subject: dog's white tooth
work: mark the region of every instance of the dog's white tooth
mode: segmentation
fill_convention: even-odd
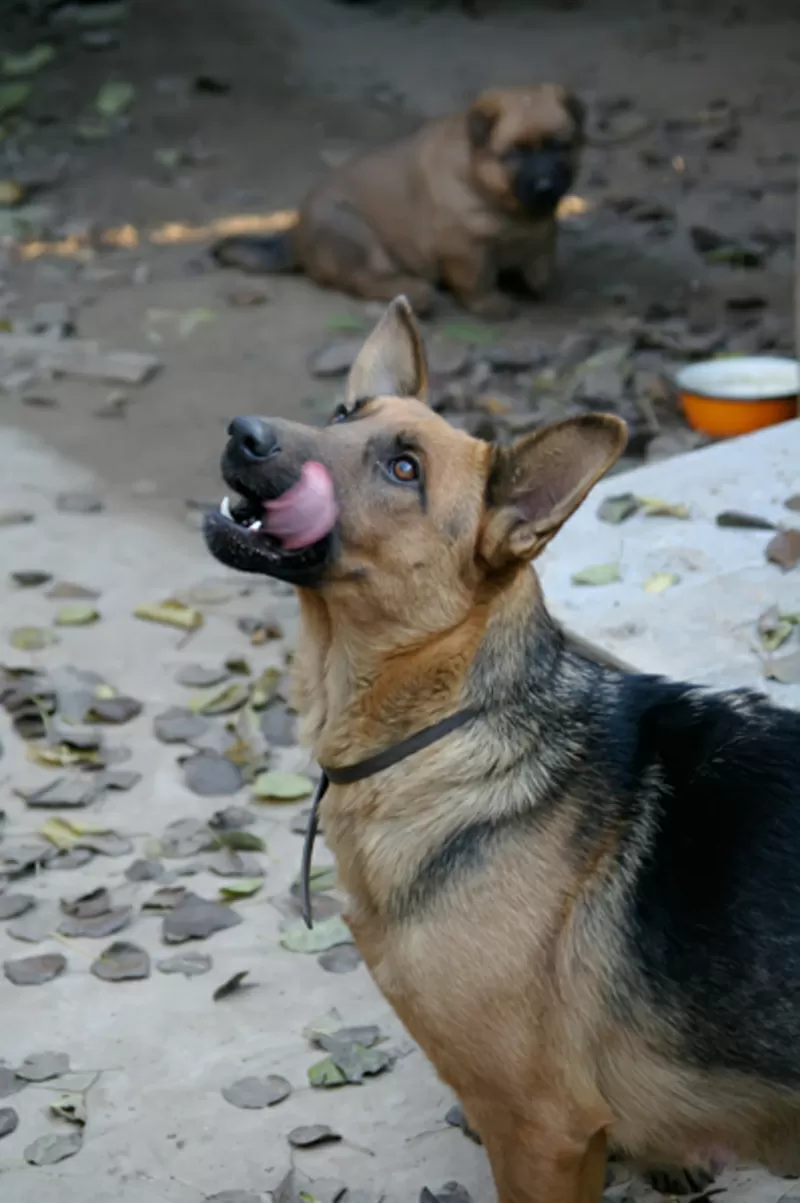
[[[248,530],[252,531],[256,531],[261,529],[261,521],[256,519],[251,522],[248,526]]]
[[[229,497],[225,495],[219,507],[222,515],[229,519],[232,519]]]

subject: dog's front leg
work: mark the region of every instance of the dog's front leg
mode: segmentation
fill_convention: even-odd
[[[500,320],[513,317],[518,310],[512,299],[497,289],[497,274],[496,267],[488,251],[472,246],[468,248],[455,249],[441,259],[441,271],[444,282],[462,306],[476,316],[491,320]]]
[[[557,234],[554,222],[553,227],[545,232],[543,238],[537,239],[537,243],[523,269],[522,273],[525,284],[530,293],[536,298],[541,298],[549,288],[555,275]]]
[[[472,1099],[468,1104],[469,1119],[477,1128],[490,1160],[499,1203],[600,1203],[605,1183],[606,1155],[606,1134],[604,1128],[593,1128],[589,1120],[577,1125],[559,1122],[559,1115],[550,1102],[544,1101],[537,1107],[532,1106],[524,1115],[515,1114],[495,1101],[490,1104]]]

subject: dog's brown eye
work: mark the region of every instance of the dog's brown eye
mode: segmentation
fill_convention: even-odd
[[[410,483],[418,479],[419,475],[419,466],[415,459],[406,455],[392,460],[389,464],[389,470],[394,479],[402,483]]]
[[[348,411],[345,405],[339,403],[329,421],[329,424],[335,424],[345,420],[348,416]]]

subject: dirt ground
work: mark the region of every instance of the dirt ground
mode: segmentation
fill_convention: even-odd
[[[794,202],[800,123],[800,14],[792,1],[711,2],[701,8],[680,0],[593,0],[582,5],[501,2],[485,5],[486,17],[471,20],[456,3],[347,5],[328,0],[232,0],[224,5],[187,0],[132,0],[128,20],[112,27],[117,45],[90,50],[63,14],[36,30],[24,19],[7,17],[4,45],[20,51],[41,40],[56,43],[57,59],[33,78],[29,132],[0,144],[1,175],[60,178],[31,198],[35,230],[55,235],[131,223],[140,235],[136,248],[100,252],[89,263],[49,256],[21,264],[6,251],[5,309],[14,318],[25,318],[36,301],[65,299],[73,310],[78,333],[120,348],[157,351],[165,368],[150,384],[129,392],[125,418],[114,421],[96,417],[110,390],[80,382],[53,382],[43,391],[58,407],[33,407],[13,393],[0,401],[2,417],[91,466],[140,504],[182,516],[186,499],[216,497],[216,461],[227,418],[240,411],[325,414],[338,385],[309,375],[306,356],[338,327],[364,322],[364,306],[292,277],[257,281],[212,268],[204,252],[208,243],[152,246],[146,234],[171,220],[200,225],[218,217],[290,209],[329,163],[425,118],[462,105],[483,85],[557,79],[574,86],[589,102],[591,141],[575,191],[592,208],[564,224],[559,285],[546,305],[530,305],[510,328],[490,331],[489,339],[523,338],[554,348],[588,327],[615,331],[646,315],[688,318],[692,330],[735,318],[745,335],[726,347],[789,346]],[[80,141],[80,128],[99,86],[109,79],[130,81],[137,88],[127,127],[103,140]],[[697,224],[764,249],[763,267],[750,271],[700,257],[689,234]],[[225,299],[230,292],[255,286],[269,298],[262,307],[234,308]],[[196,92],[198,75],[229,83],[227,93]],[[164,166],[164,149],[188,156],[187,166]]]

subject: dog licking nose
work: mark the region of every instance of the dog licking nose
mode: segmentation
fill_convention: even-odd
[[[308,460],[301,469],[300,480],[276,499],[264,503],[265,516],[261,525],[267,533],[280,540],[284,550],[298,550],[312,546],[331,532],[335,524],[338,513],[331,476],[322,464]]]

